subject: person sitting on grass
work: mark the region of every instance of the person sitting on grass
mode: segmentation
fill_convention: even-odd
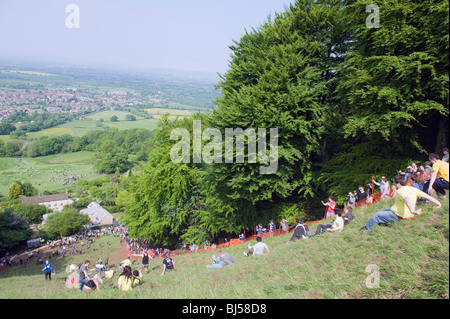
[[[293,235],[291,236],[290,241],[294,242],[301,239],[305,239],[308,238],[307,235],[307,231],[309,231],[308,226],[304,225],[304,219],[302,218],[300,218],[297,225],[295,226]],[[285,244],[287,245],[290,243],[288,242]]]
[[[133,282],[132,270],[130,266],[125,266],[124,265],[123,270],[118,279],[118,283],[117,286],[120,291],[131,291]]]
[[[315,234],[311,237],[322,234],[324,229],[325,230],[331,232],[336,231],[340,231],[343,229],[344,225],[344,219],[341,217],[342,213],[340,209],[336,207],[335,212],[336,218],[332,224],[320,224],[317,228]]]
[[[132,283],[133,288],[138,286],[142,284],[143,280],[143,277],[142,272],[138,271],[139,270],[135,270],[132,272],[133,276],[133,285]]]
[[[213,268],[219,268],[219,266],[215,266],[214,265],[219,264],[221,264],[222,263],[224,259],[223,260],[223,256],[221,257],[220,255],[216,257],[214,254],[212,257],[213,261],[213,265],[209,265],[207,265],[207,268],[212,268],[210,267],[213,266],[215,267],[212,267]]]
[[[124,260],[119,263],[119,268],[123,269],[126,266],[130,266],[131,268],[132,263],[130,259],[130,257],[128,254],[127,259]]]
[[[355,217],[352,211],[353,210],[351,206],[346,206],[344,209],[345,215],[343,216],[344,224],[345,225],[349,224]]]
[[[247,257],[254,254],[255,255],[262,255],[264,252],[264,250],[267,250],[267,252],[270,252],[269,247],[268,248],[267,244],[263,243],[261,237],[258,236],[256,239],[257,241],[257,245],[256,243],[253,247],[248,244],[248,250],[253,249],[253,251],[243,252],[246,257],[247,255]]]
[[[83,291],[88,292],[89,292],[95,289],[99,292],[101,292],[99,286],[99,282],[103,281],[96,275],[92,279],[88,280],[87,284],[83,286]]]
[[[229,253],[223,253],[222,249],[221,251],[220,249],[218,252],[218,258],[214,258],[214,256],[213,255],[213,259],[215,263],[212,265],[207,265],[207,268],[212,269],[225,267],[226,266],[232,264],[236,262],[235,258]]]
[[[166,270],[173,271],[175,267],[175,263],[171,257],[166,254],[164,254],[163,257],[164,257],[163,264],[163,270],[161,274],[163,276],[165,274]]]
[[[385,209],[381,211],[374,213],[362,230],[372,231],[377,224],[384,224],[402,220],[405,219],[411,219],[418,215],[422,214],[422,209],[416,210],[416,204],[417,198],[424,198],[436,204],[435,209],[441,208],[441,204],[438,200],[422,191],[411,186],[406,186],[406,182],[403,176],[397,175],[394,179],[394,184],[397,190],[397,194],[394,205],[389,209]]]

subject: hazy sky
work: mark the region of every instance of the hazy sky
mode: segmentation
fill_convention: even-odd
[[[93,63],[126,66],[152,67],[224,73],[227,69],[231,52],[228,47],[245,33],[245,29],[257,28],[266,21],[269,14],[274,17],[276,12],[284,12],[284,7],[295,0],[57,0],[0,0],[0,58],[12,58],[53,62]],[[79,28],[68,28],[65,21],[72,12],[66,13],[66,7],[73,3],[79,7]]]

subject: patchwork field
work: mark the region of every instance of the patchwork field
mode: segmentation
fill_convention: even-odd
[[[57,136],[67,134],[80,137],[92,130],[98,130],[105,129],[97,125],[99,120],[103,118],[103,127],[119,128],[117,129],[122,130],[137,128],[143,128],[151,130],[155,129],[158,119],[146,119],[142,117],[136,116],[136,121],[130,121],[126,120],[126,115],[133,113],[121,111],[102,111],[86,116],[85,119],[80,120],[76,120],[50,128],[35,132],[27,133],[27,139],[38,138],[42,136]],[[6,142],[10,140],[9,135],[0,135],[0,139]],[[118,122],[109,121],[114,114],[118,117]]]
[[[54,76],[56,75],[44,72],[31,71],[19,70],[0,70],[0,73],[10,73],[25,74],[29,75],[44,76]]]

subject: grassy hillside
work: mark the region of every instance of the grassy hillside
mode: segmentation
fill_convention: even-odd
[[[431,204],[423,205],[425,213],[412,220],[376,227],[373,232],[364,232],[360,230],[374,212],[390,206],[392,200],[376,204],[368,208],[355,210],[356,219],[340,233],[329,233],[285,245],[291,234],[264,239],[270,248],[270,252],[261,256],[245,257],[242,252],[246,249],[246,244],[223,249],[236,257],[238,263],[222,269],[209,270],[205,266],[211,263],[212,252],[201,252],[175,257],[176,271],[161,276],[161,259],[150,264],[150,272],[144,276],[144,284],[131,292],[125,293],[111,287],[116,284],[118,275],[104,281],[101,292],[82,293],[64,287],[65,272],[54,275],[52,282],[45,282],[41,265],[17,266],[5,269],[0,275],[0,298],[124,298],[249,299],[272,299],[337,298],[341,299],[366,298],[449,298],[449,212],[448,199],[444,199],[442,208],[434,211]],[[58,269],[63,269],[69,262],[80,262],[88,257],[91,261],[107,255],[116,263],[125,256],[125,251],[116,240],[112,245],[98,250],[95,255],[90,252],[82,256],[68,257],[51,261]],[[371,274],[365,270],[368,265],[376,265],[380,273],[379,288],[367,288],[366,281]],[[137,258],[134,269],[141,263]],[[97,240],[107,241],[106,237]]]
[[[100,112],[94,113],[87,116],[82,120],[75,120],[50,128],[35,132],[31,132],[27,133],[27,140],[37,139],[43,136],[47,136],[52,137],[67,134],[80,137],[87,134],[90,130],[102,130],[102,127],[97,126],[99,119],[104,119],[103,125],[121,130],[137,128],[144,128],[150,130],[154,130],[156,127],[159,120],[158,118],[148,119],[136,115],[136,121],[130,121],[126,120],[126,115],[133,113],[122,111],[102,111]],[[9,135],[0,135],[0,137],[5,143],[12,140]],[[119,120],[115,122],[110,121],[111,116],[117,115]],[[160,114],[170,113],[169,109],[164,113],[165,109],[161,109]]]
[[[102,176],[94,172],[92,160],[93,152],[83,151],[81,152],[44,156],[33,158],[0,157],[0,193],[7,195],[9,186],[13,182],[19,180],[23,182],[29,182],[42,193],[45,190],[51,191],[62,190],[74,187],[78,181],[72,181],[63,185],[64,181],[73,175],[81,179],[89,180]]]

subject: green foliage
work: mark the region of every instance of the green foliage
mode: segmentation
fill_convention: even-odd
[[[182,127],[192,131],[192,119],[176,120],[170,123],[165,116],[159,123],[155,138],[155,146],[149,154],[149,161],[143,165],[141,174],[135,177],[130,186],[130,193],[134,199],[125,210],[125,223],[129,226],[130,234],[134,237],[138,238],[142,237],[159,245],[174,245],[180,242],[180,236],[188,241],[204,240],[207,235],[202,224],[205,213],[202,210],[204,206],[204,200],[199,187],[202,177],[200,168],[194,164],[184,163],[177,164],[171,161],[170,151],[175,142],[170,140],[171,129]]]
[[[30,182],[26,182],[22,184],[22,187],[24,192],[24,196],[29,197],[38,195],[38,191]]]
[[[42,222],[42,216],[44,215],[52,212],[53,211],[43,205],[35,204],[17,204],[12,207],[13,210],[15,214],[24,218],[31,224],[38,224]]]
[[[39,140],[31,142],[27,147],[25,153],[30,157],[44,156],[49,155],[56,154],[64,152],[68,152],[70,150],[69,145],[71,145],[74,138],[70,135],[66,134],[61,136],[50,137],[44,136],[39,138]]]
[[[442,147],[448,146],[448,20],[448,1],[426,1],[416,2],[403,0],[378,3],[380,14],[380,28],[369,28],[365,25],[367,1],[346,1],[344,9],[351,45],[338,69],[339,75],[336,88],[336,95],[339,101],[337,108],[337,119],[338,127],[327,137],[329,141],[327,150],[329,161],[325,161],[319,182],[322,189],[326,190],[343,200],[347,192],[352,190],[359,184],[365,185],[370,182],[372,176],[392,176],[401,168],[411,164],[411,159],[423,163],[427,158],[428,153],[441,151]]]
[[[72,235],[79,231],[84,225],[88,225],[91,221],[88,215],[78,213],[75,208],[68,207],[64,207],[62,211],[53,213],[49,215],[44,226],[44,230],[48,238],[54,238]]]
[[[127,114],[126,116],[126,120],[129,121],[136,121],[136,116],[132,114]]]
[[[0,208],[0,253],[2,254],[6,251],[17,246],[22,242],[28,238],[29,234],[28,226],[28,222],[23,218],[15,214],[11,208]]]
[[[8,190],[9,197],[12,199],[17,199],[21,197],[24,193],[24,190],[19,182],[13,182],[10,186]]]
[[[210,119],[210,125],[219,129],[223,132],[225,128],[278,128],[278,169],[276,173],[268,175],[259,174],[259,165],[247,163],[241,164],[212,164],[209,193],[216,198],[209,199],[216,218],[227,217],[223,220],[229,230],[236,230],[243,225],[249,227],[258,220],[258,207],[294,196],[299,200],[312,198],[316,196],[312,178],[314,162],[321,158],[322,146],[322,136],[325,132],[327,116],[333,102],[332,89],[335,85],[335,69],[346,46],[341,20],[341,1],[298,1],[284,13],[276,16],[274,22],[264,24],[259,30],[247,33],[232,48],[233,54],[229,69],[218,86],[222,89],[222,93],[216,101],[218,108],[214,109]]]
[[[106,173],[124,172],[131,168],[132,165],[128,159],[128,155],[125,150],[118,146],[111,140],[105,140],[97,151],[94,155],[94,169],[99,172]]]
[[[72,152],[77,152],[85,150],[90,151],[94,151],[98,150],[105,139],[112,140],[120,147],[130,154],[137,154],[137,158],[141,160],[146,160],[146,154],[151,146],[151,140],[154,135],[152,131],[142,128],[135,128],[124,130],[120,130],[116,128],[106,129],[108,130],[96,130],[90,131],[81,137],[72,136],[68,134],[57,136],[42,136],[23,145],[23,142],[15,140],[4,142],[0,139],[0,156],[20,156],[35,157]]]
[[[16,130],[16,128],[12,123],[4,121],[0,121],[0,135],[7,135]]]
[[[8,121],[3,124],[3,127],[10,125],[10,123],[21,123],[18,130],[28,132],[34,132],[42,130],[48,128],[56,126],[74,118],[74,114],[65,114],[45,112],[42,113],[38,112],[30,114],[24,111],[16,111],[6,119]],[[2,125],[0,122],[0,135],[7,134],[4,130],[2,132]],[[11,126],[8,127],[11,128]]]
[[[132,194],[127,191],[128,190],[120,190],[117,194],[115,201],[115,204],[123,209],[129,206],[132,202],[133,198]]]

